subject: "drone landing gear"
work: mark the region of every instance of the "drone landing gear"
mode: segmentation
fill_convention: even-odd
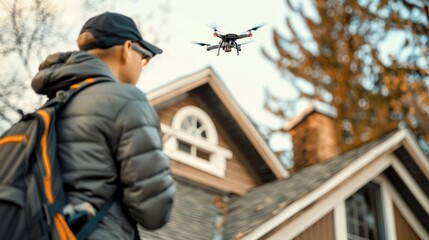
[[[224,41],[222,40],[219,45],[218,50],[217,56],[219,56],[220,50],[221,47]]]

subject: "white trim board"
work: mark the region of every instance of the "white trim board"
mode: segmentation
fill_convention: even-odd
[[[353,194],[372,180],[390,166],[392,159],[391,155],[378,159],[357,172],[358,173],[352,175],[343,183],[337,188],[325,195],[322,200],[317,201],[309,208],[301,212],[299,216],[282,228],[278,230],[269,237],[270,240],[292,239],[307,229],[321,218],[331,211],[335,209],[340,205],[344,205],[344,201]],[[254,238],[248,238],[251,239],[258,239],[259,237]],[[345,234],[342,232],[339,237]],[[334,217],[338,214],[334,213]],[[335,238],[339,240],[343,238]]]
[[[345,201],[340,201],[333,211],[334,211],[334,229],[335,239],[347,239],[347,221],[346,216]]]
[[[387,179],[383,176],[379,176],[377,180],[381,181],[386,190],[389,194],[392,200],[392,201],[398,209],[399,211],[415,232],[421,239],[429,240],[429,234],[417,219],[404,201],[400,195]]]
[[[429,239],[429,237],[425,229],[417,219],[391,184],[383,174],[382,174],[371,180],[376,183],[379,184],[381,193],[382,200],[383,214],[383,220],[385,224],[386,239],[393,240],[397,239],[393,204],[394,202],[398,209],[404,217],[407,216],[406,220],[421,239]],[[335,239],[347,239],[347,235],[346,218],[344,199],[338,205],[334,210],[335,235]],[[397,160],[393,160],[393,163],[397,162]],[[396,158],[396,155],[391,157]]]
[[[420,187],[415,181],[411,175],[406,169],[400,161],[398,158],[397,160],[392,162],[392,167],[401,178],[404,182],[407,187],[416,198],[421,206],[424,208],[427,213],[429,213],[429,200],[427,196]]]
[[[219,99],[226,99],[230,105],[224,103],[230,112],[239,116],[237,118],[233,116],[241,127],[250,131],[251,135],[252,136],[248,136],[249,139],[253,144],[257,150],[257,151],[261,153],[262,157],[267,156],[270,161],[267,165],[278,179],[285,178],[289,177],[289,172],[285,169],[273,152],[272,150],[261,136],[260,134],[253,124],[246,115],[241,109],[219,77],[211,70],[211,77],[209,83],[213,90],[220,96],[223,96]],[[244,131],[246,134],[247,135],[246,131]],[[231,106],[231,108],[228,107]]]
[[[382,204],[383,214],[384,221],[386,234],[385,238],[393,240],[397,239],[395,221],[394,214],[394,210],[392,202],[392,198],[391,195],[386,187],[386,181],[384,177],[383,179],[383,175],[379,175],[372,181],[378,184],[379,184],[381,193],[381,200]]]
[[[210,74],[213,71],[209,68],[205,68],[205,69],[179,79],[155,89],[152,90],[148,92],[147,96],[150,101],[151,101],[156,98],[160,97],[170,92],[172,92],[178,89],[186,86],[198,80],[207,78]],[[201,85],[207,82],[209,80],[207,79],[201,83]]]
[[[385,238],[391,240],[396,240],[397,238],[396,233],[396,229],[394,219],[394,215],[392,202],[392,198],[386,188],[383,181],[379,180],[382,175],[380,175],[375,178],[371,181],[378,184],[380,188],[380,192],[381,196],[383,212],[383,221],[385,229]],[[334,210],[334,223],[335,239],[347,239],[347,220],[346,216],[345,203],[346,199],[344,199],[338,203]]]
[[[227,160],[233,157],[233,153],[228,149],[224,148],[216,143],[211,142],[206,140],[189,134],[180,129],[173,128],[165,124],[161,123],[161,130],[164,134],[164,152],[173,160],[179,162],[213,175],[220,178],[225,177],[226,172]],[[195,155],[184,152],[178,149],[178,141],[180,140],[184,141],[194,147],[206,151],[210,156],[209,160],[199,158]],[[217,135],[216,140],[217,142]]]
[[[426,177],[428,180],[429,178],[429,160],[420,148],[419,144],[413,134],[410,130],[405,129],[405,138],[404,145],[406,149],[410,152],[413,157],[418,159],[419,161],[416,162],[418,166],[423,173]]]
[[[306,196],[295,202],[283,210],[277,215],[273,217],[246,235],[243,239],[258,239],[279,226],[287,220],[307,207],[315,202],[322,197],[326,197],[329,192],[338,187],[339,184],[346,182],[358,171],[359,171],[372,162],[378,159],[388,159],[388,164],[384,166],[383,170],[392,165],[398,159],[391,154],[387,156],[386,154],[390,153],[405,141],[410,145],[413,145],[413,142],[410,142],[409,134],[408,130],[401,130],[360,157],[356,159],[345,168],[338,173],[317,189]],[[369,179],[368,181],[360,180],[360,186],[363,186],[367,182],[371,180]],[[330,206],[328,210],[324,210],[325,213],[334,208],[334,206]],[[292,229],[296,234],[300,234],[296,229]],[[414,161],[420,161],[423,159],[419,158]],[[371,175],[373,179],[377,175]],[[292,232],[287,236],[293,236]],[[362,174],[361,178],[367,176]],[[320,208],[318,212],[323,212]],[[307,224],[307,227],[312,225]],[[354,192],[352,191],[349,195]]]
[[[247,137],[261,156],[265,163],[278,180],[289,177],[289,172],[283,167],[280,161],[270,148],[256,128],[239,106],[238,104],[231,95],[226,87],[212,68],[208,67],[197,72],[174,81],[151,91],[147,95],[149,100],[153,105],[154,101],[159,104],[170,99],[167,97],[173,97],[182,94],[205,84],[209,84],[212,89],[228,110],[232,117],[243,130]],[[173,96],[169,96],[169,93],[174,93]]]

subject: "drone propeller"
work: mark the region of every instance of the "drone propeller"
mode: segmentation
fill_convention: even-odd
[[[198,42],[192,42],[195,44],[202,46],[210,46],[210,44]]]
[[[207,26],[214,30],[214,34],[216,37],[216,34],[226,34],[222,31],[219,31],[219,30],[216,25],[212,24],[213,25],[209,25]]]
[[[250,29],[246,30],[249,31],[254,31],[264,26],[266,24],[263,24],[259,25]]]
[[[207,26],[209,27],[215,31],[216,33],[218,31],[217,26],[215,24],[211,24]]]

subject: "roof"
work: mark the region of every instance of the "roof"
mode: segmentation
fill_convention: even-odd
[[[300,213],[343,183],[366,167],[375,167],[372,163],[379,159],[384,161],[386,167],[384,172],[390,180],[389,171],[393,170],[397,174],[395,178],[413,178],[412,185],[393,185],[402,196],[411,210],[429,233],[429,203],[428,199],[429,193],[428,189],[429,181],[429,161],[419,147],[415,137],[408,129],[404,129],[392,132],[380,138],[365,144],[358,148],[341,155],[326,162],[306,168],[287,179],[277,181],[257,188],[230,204],[230,215],[226,223],[226,239],[230,239],[237,235],[243,236],[243,239],[258,239],[268,233],[287,220]],[[409,173],[405,173],[399,162],[410,161],[415,163],[408,166]],[[400,153],[403,148],[412,158],[404,159],[404,153]],[[394,154],[397,158],[382,158],[389,154]],[[271,202],[266,200],[266,196],[270,196]],[[270,202],[260,206],[256,205],[265,202]],[[400,191],[405,189],[410,189],[405,192]],[[358,174],[361,179],[364,175]]]
[[[219,210],[213,203],[213,199],[218,195],[215,193],[201,188],[195,187],[188,183],[177,179],[175,179],[177,190],[174,202],[174,206],[170,220],[163,228],[155,231],[148,231],[139,227],[141,239],[166,240],[171,240],[174,235],[174,240],[183,240],[196,239],[195,235],[200,239],[212,239],[215,229],[215,225],[217,217],[219,214]]]
[[[224,198],[217,193],[180,181],[176,182],[178,190],[171,220],[164,228],[153,232],[144,231],[141,233],[144,239],[175,239],[259,239],[293,216],[304,211],[319,199],[343,182],[347,180],[365,166],[370,166],[373,161],[389,153],[395,154],[404,164],[424,193],[415,194],[416,189],[411,189],[401,180],[404,173],[398,172],[394,166],[387,168],[384,172],[416,216],[426,229],[429,229],[428,202],[424,200],[429,196],[429,163],[419,148],[413,135],[407,130],[400,130],[388,134],[383,137],[367,143],[362,146],[325,162],[308,167],[292,175],[288,178],[275,181],[255,188],[246,194],[232,199],[226,202],[223,209],[216,207],[213,200],[217,198]],[[358,174],[359,181],[363,176]]]
[[[315,165],[306,168],[292,175],[288,178],[283,180],[279,180],[256,188],[245,195],[229,203],[228,210],[228,214],[224,232],[225,239],[233,239],[238,235],[245,235],[280,212],[294,202],[300,199],[316,189],[341,170],[348,165],[355,159],[364,154],[391,136],[390,134],[382,138],[364,145],[357,149],[353,150],[331,160]]]
[[[154,106],[158,110],[168,106],[168,104],[186,94],[194,96],[206,106],[209,114],[218,125],[224,129],[224,133],[232,140],[230,144],[235,144],[237,148],[241,150],[242,157],[252,169],[260,182],[265,183],[278,179],[286,178],[289,174],[282,165],[280,161],[270,148],[251,121],[239,106],[212,68],[208,67],[197,72],[176,80],[170,83],[153,90],[148,93],[148,98]]]

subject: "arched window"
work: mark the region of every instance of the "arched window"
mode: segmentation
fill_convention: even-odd
[[[201,170],[219,177],[224,177],[226,169],[226,160],[232,157],[232,152],[218,145],[218,134],[215,126],[208,114],[198,107],[192,106],[186,106],[177,111],[173,118],[171,128],[163,124],[162,126],[165,140],[164,147],[165,151],[172,159],[183,163]]]
[[[181,129],[188,133],[201,138],[207,139],[207,133],[205,124],[196,116],[194,115],[188,115],[181,123]]]

